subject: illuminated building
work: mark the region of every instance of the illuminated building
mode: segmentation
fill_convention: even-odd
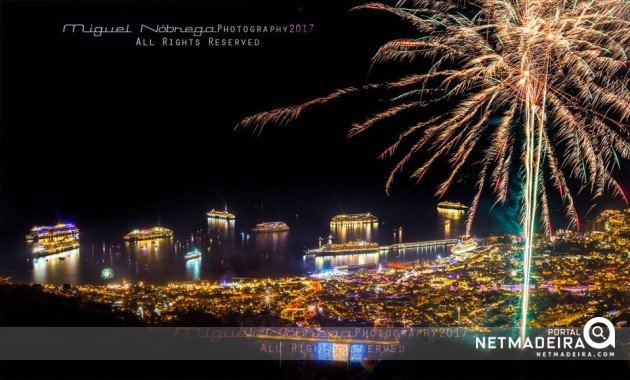
[[[79,248],[79,230],[73,223],[60,223],[54,226],[37,226],[31,229],[30,233],[26,237],[27,242],[32,244],[33,252],[36,256],[42,256],[55,254]]]
[[[289,231],[289,228],[287,224],[283,222],[264,222],[256,225],[256,227],[252,229],[252,231],[257,233],[276,232],[280,232]]]
[[[366,224],[370,224],[375,223],[379,220],[375,216],[370,213],[361,213],[359,214],[342,214],[334,216],[331,220],[331,225]]]
[[[173,231],[167,228],[161,227],[154,227],[149,229],[136,229],[132,231],[124,237],[124,241],[138,241],[155,239],[168,238],[173,238]]]
[[[235,215],[231,213],[230,213],[226,210],[222,211],[213,209],[207,213],[207,217],[210,218],[214,219],[231,220],[235,220]]]

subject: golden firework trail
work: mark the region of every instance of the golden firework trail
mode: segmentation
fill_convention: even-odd
[[[595,199],[607,192],[627,198],[613,175],[621,160],[630,157],[628,118],[630,114],[630,93],[628,89],[629,60],[627,54],[630,38],[630,2],[626,0],[543,0],[539,1],[495,0],[447,1],[418,0],[399,2],[395,4],[368,3],[358,8],[385,11],[397,15],[417,28],[418,37],[398,39],[385,43],[372,58],[375,63],[393,62],[410,63],[418,61],[431,63],[423,73],[409,75],[387,83],[337,90],[326,96],[295,106],[276,109],[246,118],[239,125],[261,128],[268,124],[288,124],[307,108],[358,91],[381,87],[391,94],[391,106],[354,125],[350,131],[351,137],[381,122],[412,110],[442,103],[449,111],[410,126],[384,151],[381,157],[396,156],[402,144],[411,141],[392,170],[386,185],[388,191],[395,176],[418,152],[427,155],[411,175],[419,181],[436,161],[446,160],[452,169],[437,189],[436,195],[442,197],[468,164],[479,166],[475,192],[467,218],[465,230],[469,233],[483,190],[488,188],[496,195],[496,204],[506,201],[511,165],[519,165],[523,188],[520,222],[524,233],[521,333],[524,338],[527,325],[533,238],[538,217],[543,231],[552,234],[547,192],[555,187],[564,204],[570,227],[580,228],[571,188],[575,184],[591,192]]]

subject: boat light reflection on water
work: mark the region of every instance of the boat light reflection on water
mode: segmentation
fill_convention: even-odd
[[[63,283],[76,284],[80,283],[80,252],[78,248],[72,250],[33,259],[32,262],[32,279],[34,283]]]
[[[200,228],[192,232],[176,224],[172,225],[178,234],[173,238],[157,239],[127,240],[127,244],[121,244],[121,234],[119,230],[107,231],[113,236],[119,236],[116,242],[91,241],[82,243],[80,263],[80,279],[75,273],[65,277],[52,275],[64,271],[74,263],[67,258],[46,266],[44,271],[35,273],[32,265],[24,265],[26,246],[22,240],[21,256],[15,262],[21,262],[25,269],[23,273],[16,273],[16,278],[26,282],[71,283],[79,280],[86,283],[102,283],[99,274],[104,267],[110,267],[116,272],[116,278],[160,284],[202,278],[207,280],[235,276],[269,276],[301,274],[338,267],[353,267],[365,265],[387,265],[393,262],[417,260],[430,260],[439,254],[445,256],[451,252],[441,247],[417,249],[413,248],[380,251],[389,245],[404,243],[401,226],[405,228],[405,240],[415,241],[438,235],[447,228],[438,222],[450,220],[450,235],[454,237],[462,234],[459,229],[463,219],[447,218],[442,215],[464,215],[463,211],[436,212],[432,206],[433,220],[418,217],[426,208],[419,207],[401,216],[378,212],[385,215],[382,222],[355,223],[329,224],[332,213],[323,214],[321,220],[303,218],[301,212],[299,221],[286,220],[291,226],[291,232],[254,233],[249,230],[264,218],[258,215],[244,216],[242,225],[236,226],[234,220],[201,217],[200,222],[208,226],[206,231]],[[303,257],[304,248],[318,247],[317,240],[321,236],[320,247],[328,243],[339,245],[360,241],[379,244],[379,252],[330,252],[331,257]],[[199,261],[185,260],[184,255],[192,249],[193,245],[199,247],[204,257]],[[384,232],[378,237],[378,229]]]
[[[363,254],[355,254],[331,256],[318,256],[314,258],[314,269],[317,271],[331,270],[336,268],[365,266],[368,265],[372,265],[376,266],[379,262],[379,253],[365,253]]]
[[[346,225],[334,225],[332,223],[330,229],[333,241],[337,243],[344,243],[356,240],[363,240],[369,242],[377,240],[378,224],[368,224]]]
[[[255,247],[258,253],[263,254],[269,254],[286,253],[288,248],[289,243],[288,239],[289,237],[289,233],[287,230],[282,232],[267,233],[259,234],[255,234]]]
[[[438,216],[438,223],[444,226],[443,227],[444,237],[448,239],[456,237],[464,233],[465,229],[465,224],[464,226],[466,211],[462,209],[447,209],[437,208]]]
[[[230,220],[218,218],[207,218],[208,234],[208,243],[220,245],[229,242],[233,242],[235,239],[236,230],[235,232],[235,220]]]
[[[189,280],[195,280],[195,281],[200,279],[201,269],[202,257],[197,257],[199,258],[190,259],[186,260],[185,264],[186,272],[186,279]]]
[[[462,218],[465,216],[466,212],[465,210],[445,209],[438,208],[438,214],[442,217],[443,217],[447,219],[452,219],[457,220]]]
[[[334,243],[345,243],[350,241],[361,240],[372,242],[378,240],[377,232],[378,230],[378,220],[372,213],[360,213],[358,214],[342,214],[334,216],[331,220],[330,225],[330,231],[332,239]]]

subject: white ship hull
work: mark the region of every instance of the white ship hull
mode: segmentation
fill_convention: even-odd
[[[458,254],[468,252],[473,250],[477,248],[478,247],[478,243],[474,241],[470,242],[460,243],[452,247],[451,248],[450,250],[452,254]]]

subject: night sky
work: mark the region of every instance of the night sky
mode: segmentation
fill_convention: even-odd
[[[350,11],[358,2],[285,1],[281,2],[244,1],[168,2],[28,2],[2,2],[1,67],[0,231],[5,235],[20,236],[33,224],[53,223],[59,218],[94,226],[155,221],[158,215],[176,215],[182,210],[222,207],[222,202],[252,204],[285,197],[301,198],[305,202],[312,198],[355,197],[386,199],[383,185],[395,161],[378,161],[377,156],[397,135],[389,125],[352,139],[346,137],[352,122],[359,121],[386,105],[378,92],[355,96],[308,111],[290,127],[268,128],[259,138],[248,131],[233,131],[238,121],[252,113],[302,102],[342,87],[378,82],[421,68],[423,62],[397,67],[372,67],[370,59],[379,46],[390,39],[416,35],[412,28],[388,14],[368,10]],[[65,23],[105,25],[145,24],[204,25],[219,23],[238,25],[315,24],[313,34],[262,35],[260,47],[206,47],[184,47],[134,47],[136,36],[106,35],[99,38],[61,32]],[[401,173],[391,197],[429,200],[444,172],[438,167],[420,187],[407,178],[410,171]],[[469,203],[476,172],[472,169],[447,197]]]
[[[352,139],[345,138],[351,124],[384,107],[379,92],[356,96],[325,106],[312,108],[290,127],[270,128],[257,138],[248,131],[233,131],[238,121],[250,114],[311,99],[338,88],[388,80],[424,64],[372,68],[370,58],[381,44],[391,39],[416,35],[412,28],[390,15],[373,11],[349,11],[358,1],[269,1],[239,0],[194,2],[0,1],[0,241],[24,241],[24,234],[32,225],[54,223],[58,218],[76,221],[83,234],[116,225],[119,236],[131,225],[153,225],[160,215],[170,219],[195,217],[202,221],[204,211],[227,202],[232,210],[286,198],[298,203],[315,199],[362,199],[365,205],[386,200],[384,185],[394,161],[379,161],[376,156],[398,135],[386,126]],[[306,35],[262,35],[260,47],[243,48],[175,47],[134,47],[135,37],[112,35],[97,38],[62,33],[63,24],[74,23],[110,25],[170,23],[174,25],[314,23],[314,33]],[[399,175],[390,198],[431,202],[437,181],[445,173],[438,166],[420,187],[408,179],[409,170]],[[460,370],[465,377],[504,374],[495,366],[428,366],[404,367],[399,361],[386,368],[401,367],[398,377],[420,374],[442,378],[445,372]],[[193,373],[213,374],[218,364],[193,366],[187,362],[184,371],[170,364],[163,366],[131,366],[131,370],[163,377],[170,369],[178,377],[191,377]],[[469,203],[476,170],[470,169],[467,177],[455,185],[448,198]],[[47,377],[66,376],[72,366],[62,363],[63,367],[31,366],[28,373],[39,368]],[[547,377],[566,377],[566,369],[593,371],[592,365],[577,367],[577,361],[560,365]],[[100,376],[127,374],[130,369],[99,365]],[[517,364],[519,368],[539,374],[539,366]],[[589,197],[584,195],[579,204],[581,212],[588,210]],[[230,377],[248,366],[236,361]],[[606,198],[598,207],[623,204]],[[630,188],[629,176],[622,176],[621,183]],[[489,207],[477,217],[482,224]]]

